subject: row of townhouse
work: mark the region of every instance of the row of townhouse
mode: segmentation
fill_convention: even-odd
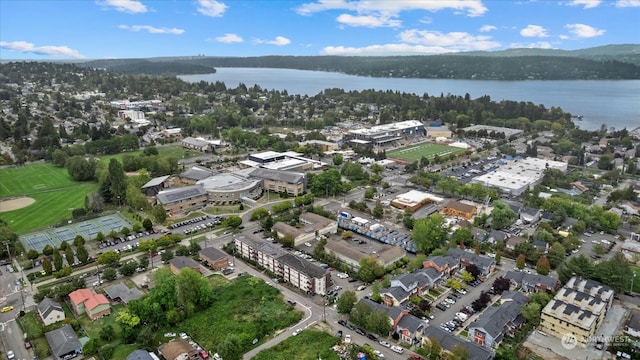
[[[235,238],[234,243],[237,254],[256,263],[290,284],[304,292],[311,294],[318,294],[322,295],[326,294],[327,290],[331,285],[331,280],[329,272],[325,269],[302,258],[295,256],[269,244],[249,237],[246,234]]]
[[[408,310],[402,308],[378,303],[366,297],[359,301],[368,306],[373,311],[381,311],[387,314],[392,329],[390,335],[397,334],[400,341],[411,345],[421,343],[424,331],[428,325],[425,321],[410,314]]]
[[[472,323],[468,327],[468,336],[469,340],[479,345],[492,348],[497,347],[506,336],[512,336],[515,330],[519,329],[526,322],[521,312],[521,307],[528,302],[528,298],[520,292],[504,292],[501,297],[499,306],[492,306],[487,309]]]

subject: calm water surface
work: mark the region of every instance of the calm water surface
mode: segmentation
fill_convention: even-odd
[[[339,88],[347,91],[372,89],[384,91],[388,90],[412,93],[419,95],[426,93],[430,95],[450,94],[463,96],[467,93],[474,99],[488,94],[494,101],[506,100],[523,101],[530,101],[536,104],[542,104],[547,108],[558,107],[575,115],[582,115],[584,120],[575,122],[583,129],[598,129],[604,123],[607,127],[635,129],[640,126],[640,80],[601,81],[587,80],[559,81],[510,81],[380,78],[355,76],[338,73],[284,69],[258,68],[216,68],[216,74],[185,75],[179,76],[183,80],[191,82],[205,81],[210,82],[223,81],[227,87],[234,88],[243,82],[248,88],[256,84],[264,89],[286,91],[291,95],[296,94],[313,96],[328,88]]]

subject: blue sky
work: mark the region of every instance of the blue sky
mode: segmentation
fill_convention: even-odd
[[[610,44],[640,43],[640,0],[568,0],[564,1],[454,0],[370,0],[366,1],[332,0],[311,1],[169,0],[62,0],[0,0],[0,59],[139,58],[161,56],[203,55],[212,56],[312,55],[392,55],[425,54],[481,50],[489,51],[526,47],[551,48],[571,50]]]

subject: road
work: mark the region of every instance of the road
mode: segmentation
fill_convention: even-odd
[[[15,283],[23,274],[19,272],[8,272],[6,266],[2,266],[2,275],[0,275],[1,302],[3,307],[8,306],[13,306],[13,310],[4,313],[0,313],[0,339],[5,353],[10,350],[14,351],[16,359],[31,359],[33,355],[32,351],[25,349],[24,345],[23,334],[16,320],[20,310],[23,310],[23,294],[25,298],[24,306],[28,308],[34,305],[32,298],[27,296],[26,292],[21,294],[22,286]]]

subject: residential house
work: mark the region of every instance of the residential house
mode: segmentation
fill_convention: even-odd
[[[108,286],[104,288],[105,294],[109,299],[116,302],[120,302],[126,305],[131,301],[136,300],[142,297],[143,293],[135,287],[131,288],[127,287],[123,282],[119,282],[119,283]]]
[[[469,340],[481,346],[492,348],[496,348],[506,336],[512,335],[514,330],[518,329],[524,324],[525,320],[521,313],[521,306],[527,303],[527,297],[519,292],[504,292],[501,298],[501,302],[499,306],[492,306],[487,309],[472,323],[468,327],[468,334]]]
[[[562,230],[566,231],[570,231],[571,229],[579,220],[571,217],[568,217],[564,219],[561,225]]]
[[[573,277],[557,292],[555,296],[542,310],[540,323],[538,330],[560,339],[567,334],[573,334],[577,341],[576,345],[583,348],[587,347],[590,343],[597,330],[603,323],[607,312],[611,306],[614,294],[613,289],[596,281],[583,279],[579,277]]]
[[[474,239],[478,242],[485,242],[490,234],[487,231],[480,228],[475,227],[471,227],[470,231]]]
[[[145,350],[137,349],[130,353],[126,358],[126,360],[159,360],[159,358],[155,354]]]
[[[200,360],[199,352],[188,342],[180,338],[171,340],[167,343],[162,345],[158,348],[158,352],[167,360]]]
[[[433,268],[441,274],[446,277],[453,275],[459,268],[459,261],[451,256],[433,256],[423,261],[423,268]]]
[[[498,230],[492,230],[488,236],[486,241],[492,244],[496,244],[498,242],[505,242],[509,239],[509,234],[505,232]]]
[[[554,292],[558,289],[560,284],[558,280],[549,276],[537,274],[533,274],[517,271],[508,271],[504,277],[510,280],[514,286],[520,286],[520,290],[524,292],[530,292],[541,291]]]
[[[82,345],[71,325],[67,324],[58,329],[45,333],[45,337],[49,345],[52,354],[56,360],[67,360],[75,357],[82,353]]]
[[[555,216],[553,212],[549,211],[542,211],[540,221],[547,223],[550,223],[554,221]]]
[[[624,328],[624,333],[625,333],[636,338],[640,338],[640,312],[639,312],[635,310],[631,310],[631,315],[627,321]]]
[[[392,332],[398,335],[400,341],[412,345],[418,343],[422,340],[423,333],[427,327],[426,322],[410,314],[407,310],[397,307],[391,307],[383,304],[379,304],[368,298],[364,298],[359,301],[365,304],[374,311],[379,310],[386,313],[392,326]],[[385,336],[388,334],[380,334]]]
[[[483,276],[488,276],[495,268],[496,264],[494,259],[478,255],[472,252],[470,252],[457,248],[451,248],[447,250],[447,254],[452,257],[456,259],[460,262],[460,266],[463,267],[473,264],[476,265],[481,272]]]
[[[390,280],[390,285],[388,289],[382,289],[380,293],[386,306],[399,306],[408,300],[412,296],[421,296],[430,288],[438,287],[442,279],[442,274],[432,268],[425,269],[419,269],[413,272],[396,276]]]
[[[431,341],[436,341],[441,347],[443,352],[450,352],[457,347],[461,347],[467,350],[468,357],[466,357],[466,360],[492,360],[494,357],[494,353],[492,349],[475,344],[444,330],[437,326],[430,326],[425,329],[422,338],[422,343],[426,344]]]
[[[91,289],[83,288],[74,291],[69,294],[73,310],[79,315],[85,314],[86,313],[89,318],[93,320],[97,319],[101,317],[110,315],[110,304],[106,297],[102,294],[96,294]]]
[[[199,251],[199,258],[210,267],[218,271],[222,270],[229,267],[229,255],[216,248],[212,247],[207,247]]]
[[[159,192],[156,197],[158,204],[162,205],[167,212],[173,214],[182,214],[203,208],[208,204],[208,195],[206,190],[200,185],[192,185],[194,186],[189,186],[167,189]]]
[[[458,216],[468,220],[472,218],[477,214],[477,210],[476,206],[464,203],[454,200],[450,200],[448,204],[442,209],[442,212],[450,216]]]
[[[516,246],[516,245],[527,242],[527,239],[523,238],[519,236],[510,236],[507,240],[506,244],[506,248],[510,250],[514,250]]]
[[[550,247],[549,243],[546,242],[539,239],[533,239],[532,244],[532,245],[542,253],[544,254],[548,253],[548,251]]]
[[[537,209],[529,207],[525,207],[520,210],[519,217],[519,219],[525,224],[535,224],[540,221],[542,215],[542,211],[539,209]]]
[[[50,325],[57,322],[65,320],[65,314],[60,304],[50,298],[45,297],[38,305],[38,312],[45,326]]]
[[[184,268],[190,268],[199,273],[201,272],[199,264],[195,261],[188,257],[184,256],[176,256],[169,261],[169,267],[173,273],[177,275]]]

